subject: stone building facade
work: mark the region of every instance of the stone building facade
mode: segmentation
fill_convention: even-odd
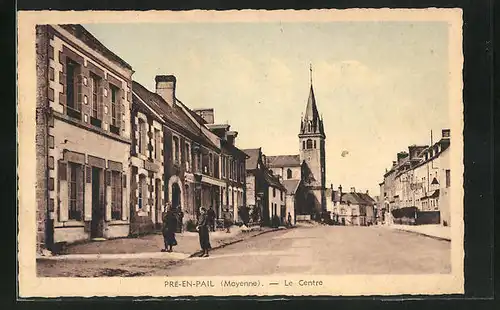
[[[449,164],[450,134],[450,129],[443,129],[440,140],[430,145],[418,146],[414,145],[408,146],[408,152],[399,152],[397,155],[397,161],[393,161],[392,167],[384,175],[384,179],[380,186],[380,201],[387,214],[386,221],[391,222],[389,213],[396,209],[415,207],[423,214],[426,212],[438,212],[438,217],[437,221],[444,225],[450,225],[449,199],[450,191],[450,168]]]
[[[138,83],[134,82],[134,100],[150,108],[151,118],[139,112],[132,111],[137,117],[136,125],[139,133],[142,123],[145,129],[143,134],[137,134],[133,141],[138,156],[142,156],[137,148],[137,140],[143,136],[150,141],[148,154],[151,162],[141,172],[149,174],[145,186],[141,186],[137,175],[142,173],[133,167],[132,175],[135,182],[131,185],[133,202],[131,211],[135,216],[138,230],[148,232],[159,226],[159,215],[168,205],[181,215],[184,225],[190,220],[196,221],[201,206],[214,209],[217,218],[220,219],[229,211],[233,220],[237,220],[238,207],[245,204],[245,187],[244,177],[246,155],[234,145],[237,132],[229,130],[230,126],[213,125],[214,117],[213,109],[191,110],[175,96],[176,78],[171,75],[160,75],[155,77],[156,91],[151,92]],[[145,197],[146,209],[142,210],[139,204],[141,191],[137,188],[146,188]],[[153,150],[161,148],[162,163],[151,159],[161,153]],[[162,188],[162,195],[157,191],[157,187]],[[142,115],[147,117],[141,122]],[[162,141],[155,139],[158,135]],[[154,209],[153,213],[145,212]],[[157,116],[155,121],[153,115]]]
[[[129,235],[129,187],[126,182],[129,178],[128,166],[130,143],[130,118],[132,67],[110,51],[80,25],[37,26],[37,78],[38,88],[37,107],[42,114],[37,120],[37,165],[40,169],[37,179],[37,187],[44,189],[45,193],[37,193],[39,221],[39,234],[43,230],[43,238],[40,234],[39,243],[49,247],[54,243],[125,236]]]

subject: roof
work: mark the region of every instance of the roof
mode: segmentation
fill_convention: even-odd
[[[375,201],[367,194],[363,193],[353,192],[349,192],[351,193],[342,193],[342,202],[347,202],[351,204],[360,205],[373,205]],[[339,201],[338,196],[338,191],[335,198],[337,198],[333,201]]]
[[[253,149],[247,149],[241,150],[244,152],[249,156],[246,161],[246,170],[253,170],[257,168],[257,165],[259,157],[261,150],[261,148],[255,148]]]
[[[221,144],[223,148],[230,152],[231,154],[235,154],[247,159],[249,158],[249,155],[242,150],[224,140],[221,140]]]
[[[206,137],[201,131],[199,127],[185,114],[182,108],[176,105],[172,106],[168,105],[161,96],[148,90],[144,86],[133,80],[133,92],[144,102],[157,113],[161,115],[165,121],[168,121],[179,126],[193,136],[201,138],[206,143],[214,146],[211,140]]]
[[[313,87],[311,82],[309,95],[304,116],[302,120],[301,129],[301,133],[304,134],[318,133],[323,136],[325,135],[324,131],[323,122],[319,115],[315,98]],[[312,126],[310,129],[307,124],[311,122]]]
[[[299,155],[279,155],[277,156],[267,156],[266,159],[266,165],[271,168],[284,167],[300,167],[301,164]]]
[[[286,189],[287,193],[290,194],[294,194],[296,191],[300,183],[300,180],[283,180],[282,183]]]
[[[315,120],[319,118],[319,115],[316,103],[312,84],[311,83],[310,90],[308,100],[304,117],[304,119],[309,120]]]
[[[270,186],[279,188],[286,191],[286,189],[284,185],[280,182],[278,178],[272,175],[268,172],[267,172],[265,173],[264,174],[264,178],[266,181]]]
[[[92,49],[98,52],[104,56],[128,69],[132,70],[131,65],[126,62],[121,58],[111,51],[105,46],[87,30],[83,26],[79,24],[61,24],[57,26],[59,26],[65,30],[69,32],[74,36],[83,42]]]

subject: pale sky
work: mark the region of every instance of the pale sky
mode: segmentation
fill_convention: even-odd
[[[137,24],[83,24],[87,29],[106,46],[131,65],[135,71],[132,78],[154,92],[154,79],[157,74],[174,74],[177,78],[177,97],[191,108],[214,108],[216,123],[229,123],[232,130],[238,130],[237,147],[244,148],[262,147],[266,155],[299,154],[298,136],[301,115],[305,110],[309,89],[309,63],[313,68],[313,84],[319,112],[323,115],[326,134],[326,162],[327,186],[341,184],[344,189],[370,190],[372,197],[379,194],[378,183],[382,181],[385,168],[390,167],[398,151],[407,149],[408,145],[429,143],[432,129],[435,141],[441,137],[441,129],[449,127],[448,104],[448,25],[443,22],[357,22],[279,23],[199,23]],[[346,157],[340,156],[344,150],[349,152]]]

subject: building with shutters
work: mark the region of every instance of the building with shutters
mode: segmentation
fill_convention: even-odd
[[[273,216],[275,215],[280,219],[281,223],[285,222],[287,215],[287,195],[286,187],[281,183],[278,175],[274,175],[273,170],[266,166],[266,157],[259,147],[254,149],[245,149],[244,151],[248,156],[246,160],[246,201],[251,214],[259,214],[253,221],[260,221],[265,225],[270,225]],[[291,215],[294,216],[293,212]]]
[[[125,236],[129,235],[129,171],[128,167],[131,142],[130,112],[132,76],[132,67],[108,49],[80,25],[44,25],[36,27],[37,81],[37,134],[36,138],[37,156],[37,212],[38,226],[37,243],[40,247],[50,247],[55,243]]]
[[[177,81],[174,75],[159,75],[155,77],[156,87],[155,92],[151,92],[137,82],[133,82],[133,97],[134,107],[132,111],[132,126],[134,133],[132,140],[131,203],[132,225],[134,233],[152,232],[161,222],[160,215],[165,206],[171,206],[178,214],[182,214],[182,221],[184,225],[190,220],[196,220],[201,206],[214,209],[217,218],[222,219],[225,213],[230,212],[233,219],[237,220],[239,206],[245,205],[245,185],[244,176],[246,155],[234,145],[237,132],[229,130],[230,125],[214,125],[214,109],[192,110],[176,97],[175,90]],[[162,159],[155,159],[161,153]],[[161,194],[158,188],[162,189]]]
[[[379,201],[380,207],[384,212],[384,219],[386,223],[392,223],[391,213],[396,209],[415,208],[417,212],[416,217],[416,223],[429,223],[451,225],[450,212],[450,161],[449,157],[450,151],[450,129],[442,129],[441,138],[436,142],[432,142],[432,132],[430,145],[412,145],[408,147],[408,151],[397,152],[397,160],[392,162],[392,167],[385,172],[383,182],[379,183],[381,191]]]

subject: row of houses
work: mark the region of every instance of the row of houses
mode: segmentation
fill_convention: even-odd
[[[450,180],[451,176],[450,163],[450,129],[442,129],[441,136],[437,142],[432,142],[432,132],[430,145],[414,145],[408,146],[408,150],[397,153],[396,161],[392,162],[392,167],[385,172],[383,182],[379,183],[380,189],[379,203],[384,222],[392,222],[395,210],[403,209],[415,209],[414,217],[422,219],[421,223],[440,223],[447,226],[451,225],[450,216]]]
[[[332,184],[331,187],[325,191],[328,198],[327,207],[331,220],[336,224],[351,226],[369,226],[377,223],[377,210],[376,206],[377,204],[376,200],[369,195],[368,191],[364,192],[365,193],[357,191],[355,187],[351,187],[350,191],[344,192],[341,185],[337,188],[339,189],[335,191]]]
[[[248,207],[253,220],[269,222],[276,216],[282,224],[289,213],[295,218],[292,190],[283,184],[283,180],[270,169],[261,148],[242,150],[236,146],[237,131],[232,130],[230,124],[215,124],[214,109],[191,109],[176,97],[176,77],[171,75],[159,75],[155,77],[155,92],[150,91],[132,78],[134,71],[130,65],[107,48],[80,25],[41,25],[36,28],[37,111],[36,116],[37,183],[36,190],[37,212],[37,244],[39,249],[60,242],[72,242],[97,238],[114,238],[153,232],[161,226],[163,213],[167,207],[177,211],[183,224],[196,220],[200,207],[213,207],[219,223],[224,219],[239,221],[242,209]]]

